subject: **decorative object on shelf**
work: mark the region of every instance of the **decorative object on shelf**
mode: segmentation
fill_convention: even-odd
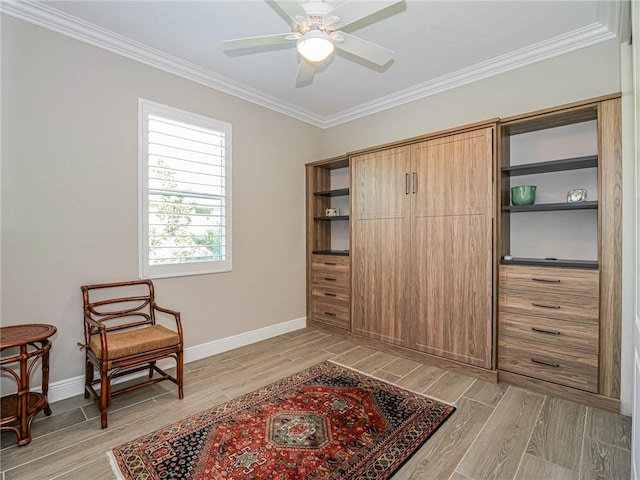
[[[534,204],[535,200],[536,186],[532,185],[523,185],[519,186],[511,187],[511,201],[513,205],[529,205]]]
[[[339,216],[339,209],[335,208],[327,208],[325,211],[325,215],[329,217],[332,217]]]
[[[570,190],[567,194],[567,201],[568,203],[572,203],[585,202],[587,198],[587,190],[585,189],[572,189],[574,190]]]

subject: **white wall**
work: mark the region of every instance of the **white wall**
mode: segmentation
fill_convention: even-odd
[[[159,305],[181,310],[187,347],[266,327],[305,316],[305,264],[304,163],[321,158],[321,131],[317,128],[266,109],[8,16],[2,16],[2,279],[1,318],[3,325],[37,322],[55,324],[59,331],[53,339],[51,378],[53,382],[83,374],[83,355],[75,344],[83,339],[80,285],[138,278],[137,241],[137,110],[139,97],[225,121],[233,124],[233,272],[155,280]]]

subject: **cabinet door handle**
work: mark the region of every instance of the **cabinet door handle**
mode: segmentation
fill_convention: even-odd
[[[409,175],[407,172],[405,175],[405,194],[408,195],[409,193]]]
[[[531,327],[531,330],[535,332],[543,333],[553,335],[560,335],[560,331],[556,331],[541,329],[535,327]]]
[[[540,278],[532,277],[532,281],[540,282],[545,283],[561,283],[561,280],[557,279],[552,279]]]
[[[532,302],[532,305],[536,307],[546,308],[551,309],[560,309],[561,307],[557,305],[547,304],[536,303]]]
[[[324,314],[330,316],[335,317],[336,315],[336,313],[328,312],[324,312]]]
[[[331,297],[335,297],[338,296],[334,293],[329,293],[325,292],[324,295],[327,296]]]
[[[416,192],[416,172],[413,172],[412,175],[412,193],[415,194]]]
[[[324,262],[325,265],[332,266],[336,266],[337,264],[333,262]]]
[[[338,280],[336,278],[324,277],[324,280],[334,282]]]
[[[558,364],[554,364],[538,360],[534,358],[531,358],[531,362],[535,364],[537,364],[551,367],[556,368],[560,368],[560,365]]]

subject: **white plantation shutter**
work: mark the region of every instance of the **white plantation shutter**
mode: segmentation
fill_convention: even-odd
[[[143,278],[231,271],[231,228],[230,163],[231,125],[222,122],[146,101],[140,100],[140,254],[140,274]]]

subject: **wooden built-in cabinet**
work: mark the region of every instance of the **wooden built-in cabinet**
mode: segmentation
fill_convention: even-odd
[[[352,272],[353,332],[362,335],[484,368],[492,367],[492,327],[493,191],[492,184],[493,160],[493,127],[450,135],[409,145],[353,156],[351,160],[352,190]]]
[[[500,378],[530,388],[616,410],[619,398],[620,360],[621,247],[620,240],[621,210],[621,149],[620,98],[606,98],[501,121],[501,257],[499,278],[498,365]],[[536,200],[533,205],[515,206],[510,203],[509,187],[523,184],[537,185]],[[577,188],[587,189],[587,201],[568,203],[567,192]]]
[[[349,330],[351,322],[350,305],[350,292],[349,221],[349,161],[347,157],[339,157],[306,165],[307,189],[307,318],[310,323],[324,325]],[[340,215],[326,216],[326,210],[330,208],[338,208]]]
[[[505,119],[489,121],[375,147],[307,165],[307,317],[310,324],[340,332],[364,344],[489,380],[503,380],[545,393],[612,410],[619,409],[620,381],[621,263],[621,127],[619,94]],[[534,205],[511,205],[510,187],[523,184],[537,185]],[[569,204],[566,192],[580,188],[587,189],[587,201]],[[325,209],[337,207],[340,200],[340,216],[326,217]]]

